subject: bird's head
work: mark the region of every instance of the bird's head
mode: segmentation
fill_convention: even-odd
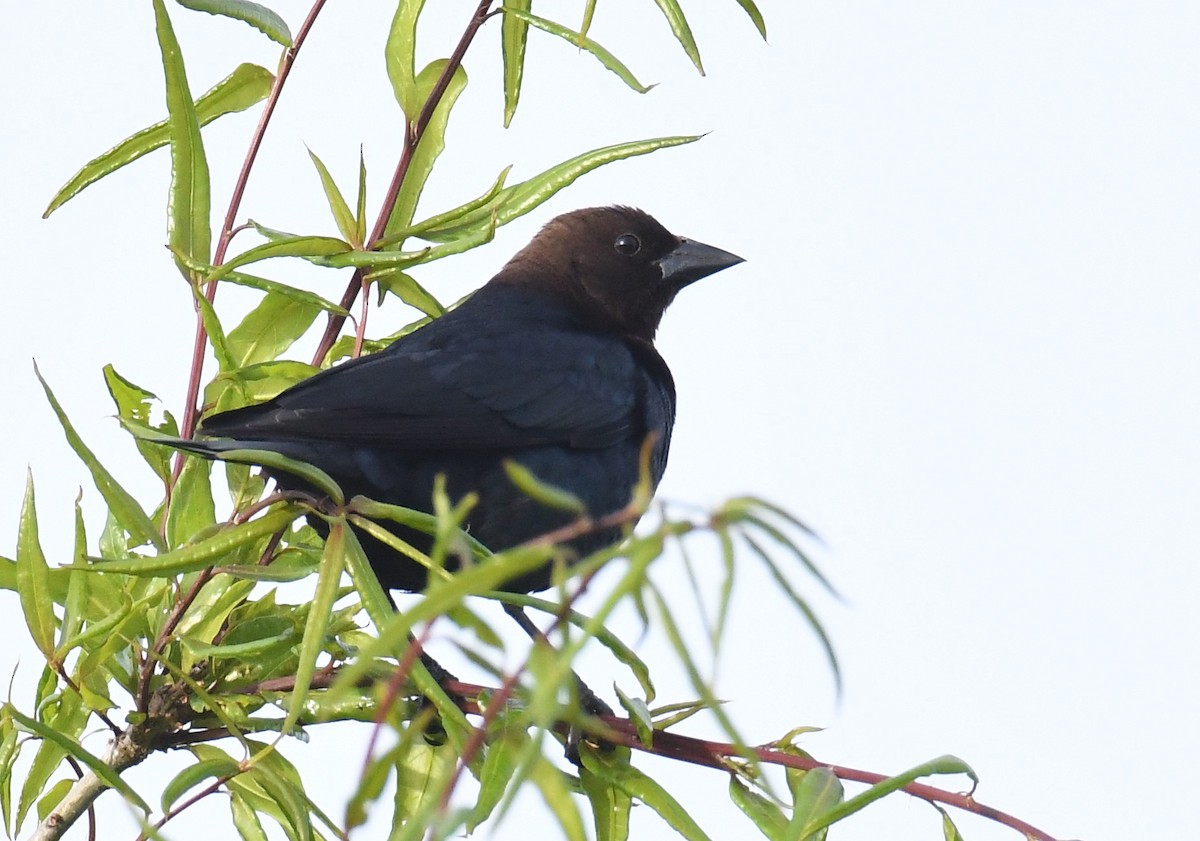
[[[504,268],[493,282],[531,286],[563,300],[585,318],[611,330],[652,341],[663,313],[680,289],[696,280],[741,262],[742,258],[712,246],[676,236],[643,211],[627,207],[584,208],[554,218]]]

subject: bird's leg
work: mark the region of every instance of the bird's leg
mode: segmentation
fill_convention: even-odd
[[[581,707],[585,713],[595,716],[615,716],[613,709],[585,684],[578,674],[572,671],[572,675],[576,684],[580,699]],[[522,607],[517,605],[505,604],[504,609],[521,627],[534,642],[542,642],[552,647],[551,643],[539,627],[527,616]]]

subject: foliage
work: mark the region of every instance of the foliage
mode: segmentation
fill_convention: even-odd
[[[639,93],[647,90],[620,60],[588,36],[596,0],[587,1],[578,29],[534,14],[529,0],[478,4],[455,51],[417,70],[415,57],[422,0],[400,0],[383,46],[391,87],[409,129],[379,217],[368,225],[366,161],[349,190],[310,152],[336,233],[287,233],[258,223],[235,225],[249,168],[239,177],[222,223],[214,233],[204,125],[263,102],[266,115],[251,140],[251,162],[288,71],[323,5],[319,1],[295,33],[276,12],[242,0],[179,0],[180,6],[245,22],[284,47],[277,72],[245,63],[199,99],[193,96],[165,0],[152,0],[167,93],[168,115],[89,162],[50,200],[47,216],[101,178],[166,145],[172,161],[167,242],[199,312],[197,356],[191,360],[188,401],[178,421],[146,390],[107,366],[103,373],[119,417],[163,491],[153,508],[136,499],[81,439],[44,379],[45,394],[72,448],[90,472],[108,510],[104,530],[89,540],[77,501],[74,549],[68,563],[50,564],[41,549],[33,477],[28,478],[15,559],[0,559],[0,587],[14,592],[45,667],[32,700],[0,709],[0,810],[9,836],[21,832],[36,810],[39,838],[57,838],[103,790],[113,789],[144,816],[148,835],[216,791],[227,793],[234,828],[243,839],[264,839],[263,823],[275,823],[290,841],[347,836],[375,810],[390,809],[391,838],[448,837],[503,818],[519,789],[536,788],[566,838],[624,839],[634,802],[648,805],[684,838],[708,837],[670,793],[631,761],[636,749],[713,767],[727,774],[730,798],[765,837],[822,839],[830,824],[925,775],[972,773],[962,761],[946,756],[893,778],[819,764],[794,744],[803,727],[766,746],[750,748],[725,714],[676,618],[678,607],[649,574],[669,547],[720,559],[723,576],[715,597],[694,587],[713,654],[721,648],[735,576],[744,558],[763,563],[836,664],[829,641],[793,578],[796,564],[819,586],[829,586],[802,549],[807,530],[792,516],[759,498],[737,498],[702,516],[652,508],[645,481],[622,512],[583,512],[565,532],[492,555],[458,528],[472,501],[437,496],[432,515],[342,495],[330,478],[295,464],[327,498],[271,495],[251,465],[287,461],[270,453],[237,453],[222,467],[163,448],[162,439],[190,435],[201,416],[268,398],[343,356],[376,351],[396,336],[370,339],[365,332],[370,301],[395,297],[423,315],[409,330],[446,309],[416,278],[419,266],[488,243],[498,227],[532,211],[578,178],[609,163],[695,141],[692,135],[636,140],[587,151],[510,184],[510,169],[456,208],[427,213],[420,196],[440,156],[455,103],[469,82],[461,61],[486,19],[499,15],[505,126],[518,108],[531,30],[568,39]],[[376,721],[379,747],[362,761],[356,793],[339,815],[322,810],[284,754],[306,728],[346,721]],[[657,704],[650,668],[604,625],[621,605],[633,605],[648,626],[667,635],[698,699]],[[351,525],[371,534],[429,568],[429,587],[412,608],[397,614],[369,568]],[[601,645],[627,675],[618,691],[625,717],[593,718],[580,713],[570,664],[586,645]],[[416,645],[435,623],[451,623],[470,633],[469,657],[497,681],[492,688],[436,679],[417,656]],[[557,646],[534,645],[506,672],[504,640],[474,607],[481,599],[523,605],[547,615]],[[254,272],[280,258],[298,258],[353,275],[339,302]],[[598,525],[630,524],[648,510],[650,525],[619,545],[569,565],[559,542]],[[187,749],[193,760],[152,795],[133,790],[121,772],[170,748]],[[557,600],[495,592],[499,582],[546,562],[556,564]],[[620,556],[624,573],[592,617],[572,609],[598,567]],[[259,291],[258,305],[232,326],[216,311],[216,293],[226,283]],[[655,0],[687,58],[703,73],[699,50],[678,0]],[[728,742],[702,741],[679,734],[680,725],[701,711],[716,719]],[[391,533],[396,522],[437,536],[432,552],[424,554]],[[103,757],[84,749],[82,735],[99,721],[114,734]],[[517,470],[513,480],[541,499],[574,502]],[[318,351],[308,363],[287,356],[294,342],[319,332]],[[281,599],[280,585],[303,581],[312,595],[296,604]],[[787,791],[775,790],[763,769],[765,763],[787,766]],[[925,787],[920,796],[971,809],[971,800]],[[573,766],[560,759],[567,734],[584,734]],[[261,241],[231,254],[234,233],[250,229]],[[765,25],[752,0],[737,1],[764,37]],[[214,377],[201,383],[205,346],[218,362]],[[359,308],[354,336],[337,337],[356,302]],[[846,800],[841,779],[872,784]],[[470,561],[453,575],[443,567],[452,554]],[[306,520],[323,520],[329,535],[323,542]],[[941,812],[947,838],[958,837],[947,813]]]

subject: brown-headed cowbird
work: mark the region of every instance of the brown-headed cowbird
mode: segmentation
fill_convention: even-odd
[[[455,309],[376,353],[323,371],[267,402],[207,417],[200,428],[204,439],[188,442],[185,448],[211,458],[233,449],[266,449],[319,467],[335,480],[346,493],[429,512],[436,475],[443,474],[452,500],[475,490],[480,500],[465,522],[470,534],[494,551],[513,547],[573,520],[575,515],[536,502],[516,487],[502,465],[507,458],[518,462],[541,481],[575,494],[595,517],[626,507],[639,476],[639,454],[648,435],[654,435],[649,471],[656,486],[664,471],[675,413],[675,391],[670,371],[652,343],[665,309],[684,285],[742,261],[732,253],[673,235],[648,214],[630,207],[580,209],[553,219],[483,287]],[[385,588],[415,591],[426,586],[427,570],[381,543],[361,535],[370,562]],[[613,543],[621,533],[613,529],[580,536],[570,544],[581,555]],[[507,582],[503,588],[517,593],[547,588],[551,572],[546,568]],[[279,472],[273,476],[281,488],[305,488],[297,478]],[[400,528],[401,537],[426,549],[429,537]]]

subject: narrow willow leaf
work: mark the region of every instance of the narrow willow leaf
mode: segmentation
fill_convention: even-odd
[[[531,6],[531,0],[510,0],[503,7],[504,14],[501,39],[503,61],[504,107],[504,127],[509,128],[518,104],[525,62],[528,22],[507,12],[511,10],[529,13]]]
[[[792,816],[783,838],[787,841],[824,841],[828,826],[832,821],[826,822],[826,817],[843,801],[844,791],[841,782],[829,767],[819,767],[804,771],[788,768],[788,776],[793,798]]]
[[[805,829],[810,833],[817,831],[863,809],[868,805],[922,777],[937,774],[965,774],[974,782],[978,782],[978,778],[974,771],[963,761],[951,755],[944,755],[875,784],[866,790],[840,804],[817,819],[810,821]]]
[[[429,261],[431,249],[425,248],[418,251],[395,251],[387,250],[349,251],[329,256],[313,258],[311,261],[319,265],[331,268],[361,268],[371,270],[400,269]]]
[[[450,226],[464,216],[491,202],[501,191],[512,168],[511,164],[504,168],[488,190],[483,194],[457,207],[426,219],[394,234],[380,239],[376,244],[380,248],[392,246],[411,236],[416,236],[426,230]]]
[[[517,769],[519,760],[530,740],[528,734],[516,727],[505,729],[488,743],[480,774],[480,791],[467,824],[467,832],[471,833],[490,816],[503,797]]]
[[[754,0],[735,0],[751,19],[758,31],[761,37],[766,41],[767,35],[764,19]]]
[[[215,525],[216,517],[210,481],[212,462],[197,456],[187,456],[182,470],[171,496],[167,517],[167,539],[169,548],[174,549],[186,543],[203,530]]]
[[[154,557],[114,560],[91,558],[92,563],[82,568],[97,572],[115,572],[129,575],[158,577],[196,571],[219,563],[241,547],[265,538],[290,524],[300,514],[294,507],[282,507],[271,511],[261,517],[230,528],[202,541]]]
[[[586,36],[591,27],[596,7],[596,0],[587,0],[584,11],[582,20],[579,31],[582,36]]]
[[[164,120],[136,133],[87,163],[56,193],[43,214],[44,219],[91,184],[158,148],[167,145],[170,141],[168,122]],[[242,111],[263,100],[269,93],[274,78],[270,72],[257,65],[245,63],[194,102],[199,125],[203,126],[226,114]]]
[[[230,798],[231,813],[234,826],[243,841],[270,841],[259,819],[256,811],[247,801],[243,795],[233,792]]]
[[[284,732],[290,731],[295,724],[302,709],[317,665],[317,661],[323,651],[333,605],[337,597],[340,578],[345,567],[346,555],[344,548],[347,525],[344,520],[335,520],[331,522],[319,571],[317,583],[299,651],[299,664],[295,678],[295,685],[289,704],[288,712],[283,728]]]
[[[269,38],[285,47],[290,47],[293,42],[291,33],[285,21],[276,13],[263,5],[245,0],[176,0],[180,5],[193,10],[205,12],[214,15],[227,17],[244,22],[261,32]]]
[[[649,748],[652,744],[654,724],[648,707],[644,699],[628,696],[614,682],[614,688],[620,704],[634,724],[639,741]]]
[[[225,371],[236,367],[233,363],[227,344],[225,333],[212,304],[198,285],[192,284],[193,299],[198,308],[215,358],[221,371]]]
[[[368,279],[379,289],[379,303],[383,302],[384,294],[390,293],[398,297],[405,303],[432,318],[440,317],[446,311],[438,300],[408,274],[398,269],[386,269],[371,275]]]
[[[380,584],[368,561],[360,543],[353,530],[345,532],[344,550],[347,569],[369,617],[378,631],[386,626],[396,614],[392,603]],[[460,739],[472,729],[464,714],[434,679],[425,666],[419,660],[414,663],[410,676],[420,692],[435,705],[443,724],[452,740]],[[401,655],[403,648],[390,650],[389,655]],[[359,662],[368,661],[368,655],[359,657]],[[399,645],[407,647],[407,640],[403,640]]]
[[[268,293],[250,313],[226,335],[226,345],[235,369],[260,363],[273,361],[306,332],[320,313],[319,308],[279,293]]]
[[[754,822],[763,834],[771,841],[782,841],[788,825],[788,820],[779,807],[767,798],[751,790],[734,775],[730,775],[729,788],[730,798],[739,809]]]
[[[33,641],[48,659],[53,658],[56,623],[49,587],[49,568],[41,547],[39,539],[32,472],[28,472],[26,489],[21,511],[17,545],[17,589],[22,610]]]
[[[334,314],[344,316],[348,314],[346,309],[314,293],[265,278],[234,271],[226,273],[221,277],[221,281],[280,295]],[[201,269],[206,276],[215,270],[209,266]]]
[[[280,809],[286,821],[282,826],[286,830],[290,827],[289,836],[299,841],[313,841],[314,835],[305,800],[298,784],[291,781],[269,768],[257,765],[246,773],[256,781]]]
[[[605,626],[595,624],[591,617],[573,609],[566,612],[565,618],[572,626],[591,629],[592,638],[609,650],[620,663],[628,667],[638,682],[641,690],[648,702],[653,700],[656,694],[648,666],[638,657],[634,651]],[[502,592],[493,592],[486,597],[508,604],[513,604],[541,611],[552,617],[563,616],[563,605],[531,595]]]
[[[182,55],[163,1],[154,0],[156,27],[165,74],[172,167],[172,176],[168,206],[168,241],[173,250],[198,260],[209,261],[211,244],[209,172],[201,137],[198,115],[189,89]]]
[[[629,837],[629,822],[633,799],[628,793],[605,778],[594,773],[588,769],[586,763],[579,772],[581,786],[590,803],[595,830],[596,841],[626,841]]]
[[[417,88],[415,65],[416,35],[417,22],[423,8],[424,0],[410,0],[397,4],[397,9],[392,21],[385,47],[386,70],[396,99],[409,123],[414,122],[423,103]]]
[[[165,542],[156,527],[137,502],[111,475],[79,437],[35,363],[35,373],[55,414],[59,420],[69,444],[88,469],[98,490],[118,523],[133,537],[135,544],[150,543],[160,549],[165,549]]]
[[[705,75],[698,49],[689,25],[678,0],[654,0],[667,20],[674,34],[687,55],[701,75]]]
[[[84,624],[88,600],[89,580],[95,578],[77,570],[68,570],[68,582],[67,595],[64,603],[63,618],[59,629],[58,644],[54,656],[55,661],[62,662],[65,655],[63,651],[64,643],[78,634]],[[87,539],[81,504],[82,492],[76,496],[75,505],[73,561],[79,562],[87,556]]]
[[[628,763],[628,751],[614,751],[604,754],[583,743],[580,747],[580,757],[586,769],[601,779],[619,788],[627,794],[650,807],[684,838],[690,841],[707,841],[708,837],[683,807],[658,783]]]
[[[758,556],[767,567],[772,577],[797,610],[803,615],[820,642],[830,667],[838,692],[840,692],[842,679],[840,665],[831,640],[823,625],[809,605],[779,568],[768,552],[747,534],[742,534],[743,538],[754,554]]]
[[[124,780],[117,772],[106,763],[86,750],[73,738],[21,713],[9,704],[4,704],[4,713],[28,731],[49,742],[53,743],[94,772],[107,786],[120,792],[128,802],[136,806],[148,814],[151,808]]]
[[[406,816],[413,822],[422,823],[421,818],[424,814],[437,807],[441,791],[454,768],[457,757],[451,745],[433,746],[414,738],[407,743],[407,749],[399,753],[396,758],[397,779],[395,797],[395,813],[397,817]]]
[[[0,819],[6,829],[11,826],[11,794],[12,772],[13,766],[19,756],[19,752],[16,728],[10,718],[0,716]]]
[[[319,370],[306,363],[290,360],[276,360],[254,364],[218,374],[205,388],[205,404],[212,407],[210,411],[226,411],[273,398],[286,389],[314,375]]]
[[[207,779],[231,776],[239,772],[239,763],[231,757],[227,756],[198,762],[185,768],[169,781],[163,789],[160,800],[160,807],[164,813],[168,812],[182,794]]]
[[[504,459],[503,466],[508,478],[520,491],[533,500],[545,506],[582,515],[586,514],[587,510],[586,504],[575,494],[541,481],[529,470],[519,463],[511,459]]]
[[[363,151],[360,144],[360,162],[358,178],[357,200],[355,222],[355,236],[351,241],[365,245],[367,228],[366,209],[367,185],[367,171]]]
[[[326,166],[316,154],[309,148],[308,153],[317,170],[332,214],[342,237],[357,248],[363,248],[363,243],[361,237],[356,239],[357,231],[357,221],[336,183]]]
[[[303,306],[342,316],[348,315],[348,310],[314,293],[264,278],[237,272],[230,272],[222,277],[222,281],[260,290],[292,301]]]
[[[512,7],[504,6],[506,20],[510,15],[535,27],[564,39],[573,45],[590,53],[607,69],[614,73],[628,86],[639,93],[647,93],[653,86],[646,86],[639,82],[628,68],[606,49],[591,39],[563,25]]]
[[[554,166],[523,182],[505,188],[491,201],[472,212],[465,214],[452,225],[423,232],[422,238],[437,242],[449,240],[463,236],[467,231],[491,224],[497,228],[531,211],[582,176],[608,163],[650,153],[660,149],[687,144],[699,140],[701,136],[672,136],[612,145],[587,152]]]
[[[435,163],[445,146],[445,134],[451,110],[467,84],[467,73],[460,64],[456,69],[430,117],[429,121],[413,155],[403,183],[384,230],[385,237],[411,225],[420,196]],[[448,65],[448,59],[438,59],[427,65],[416,78],[415,84],[419,101],[423,104],[431,95],[438,80]]]
[[[275,257],[297,257],[306,258],[325,257],[352,251],[350,244],[338,238],[319,236],[295,236],[272,240],[254,247],[228,261],[216,269],[205,279],[209,281],[222,279],[234,269],[240,266]]]
[[[37,802],[37,815],[39,821],[44,821],[62,799],[71,789],[74,783],[73,779],[65,778],[53,784]]]
[[[103,368],[106,385],[117,409],[118,417],[135,420],[170,435],[178,435],[178,429],[174,419],[169,413],[164,412],[162,421],[154,425],[151,420],[153,406],[158,400],[156,395],[134,384],[117,373],[110,363]],[[161,480],[168,481],[171,469],[169,454],[161,448],[151,446],[135,439],[135,443],[142,457]]]
[[[569,841],[588,841],[582,818],[574,798],[574,793],[568,785],[566,775],[543,757],[539,756],[535,760],[529,776],[537,787],[544,801],[556,820],[563,837]]]
[[[963,837],[954,823],[949,814],[944,808],[933,804],[935,809],[941,814],[942,822],[944,841],[964,841]]]

